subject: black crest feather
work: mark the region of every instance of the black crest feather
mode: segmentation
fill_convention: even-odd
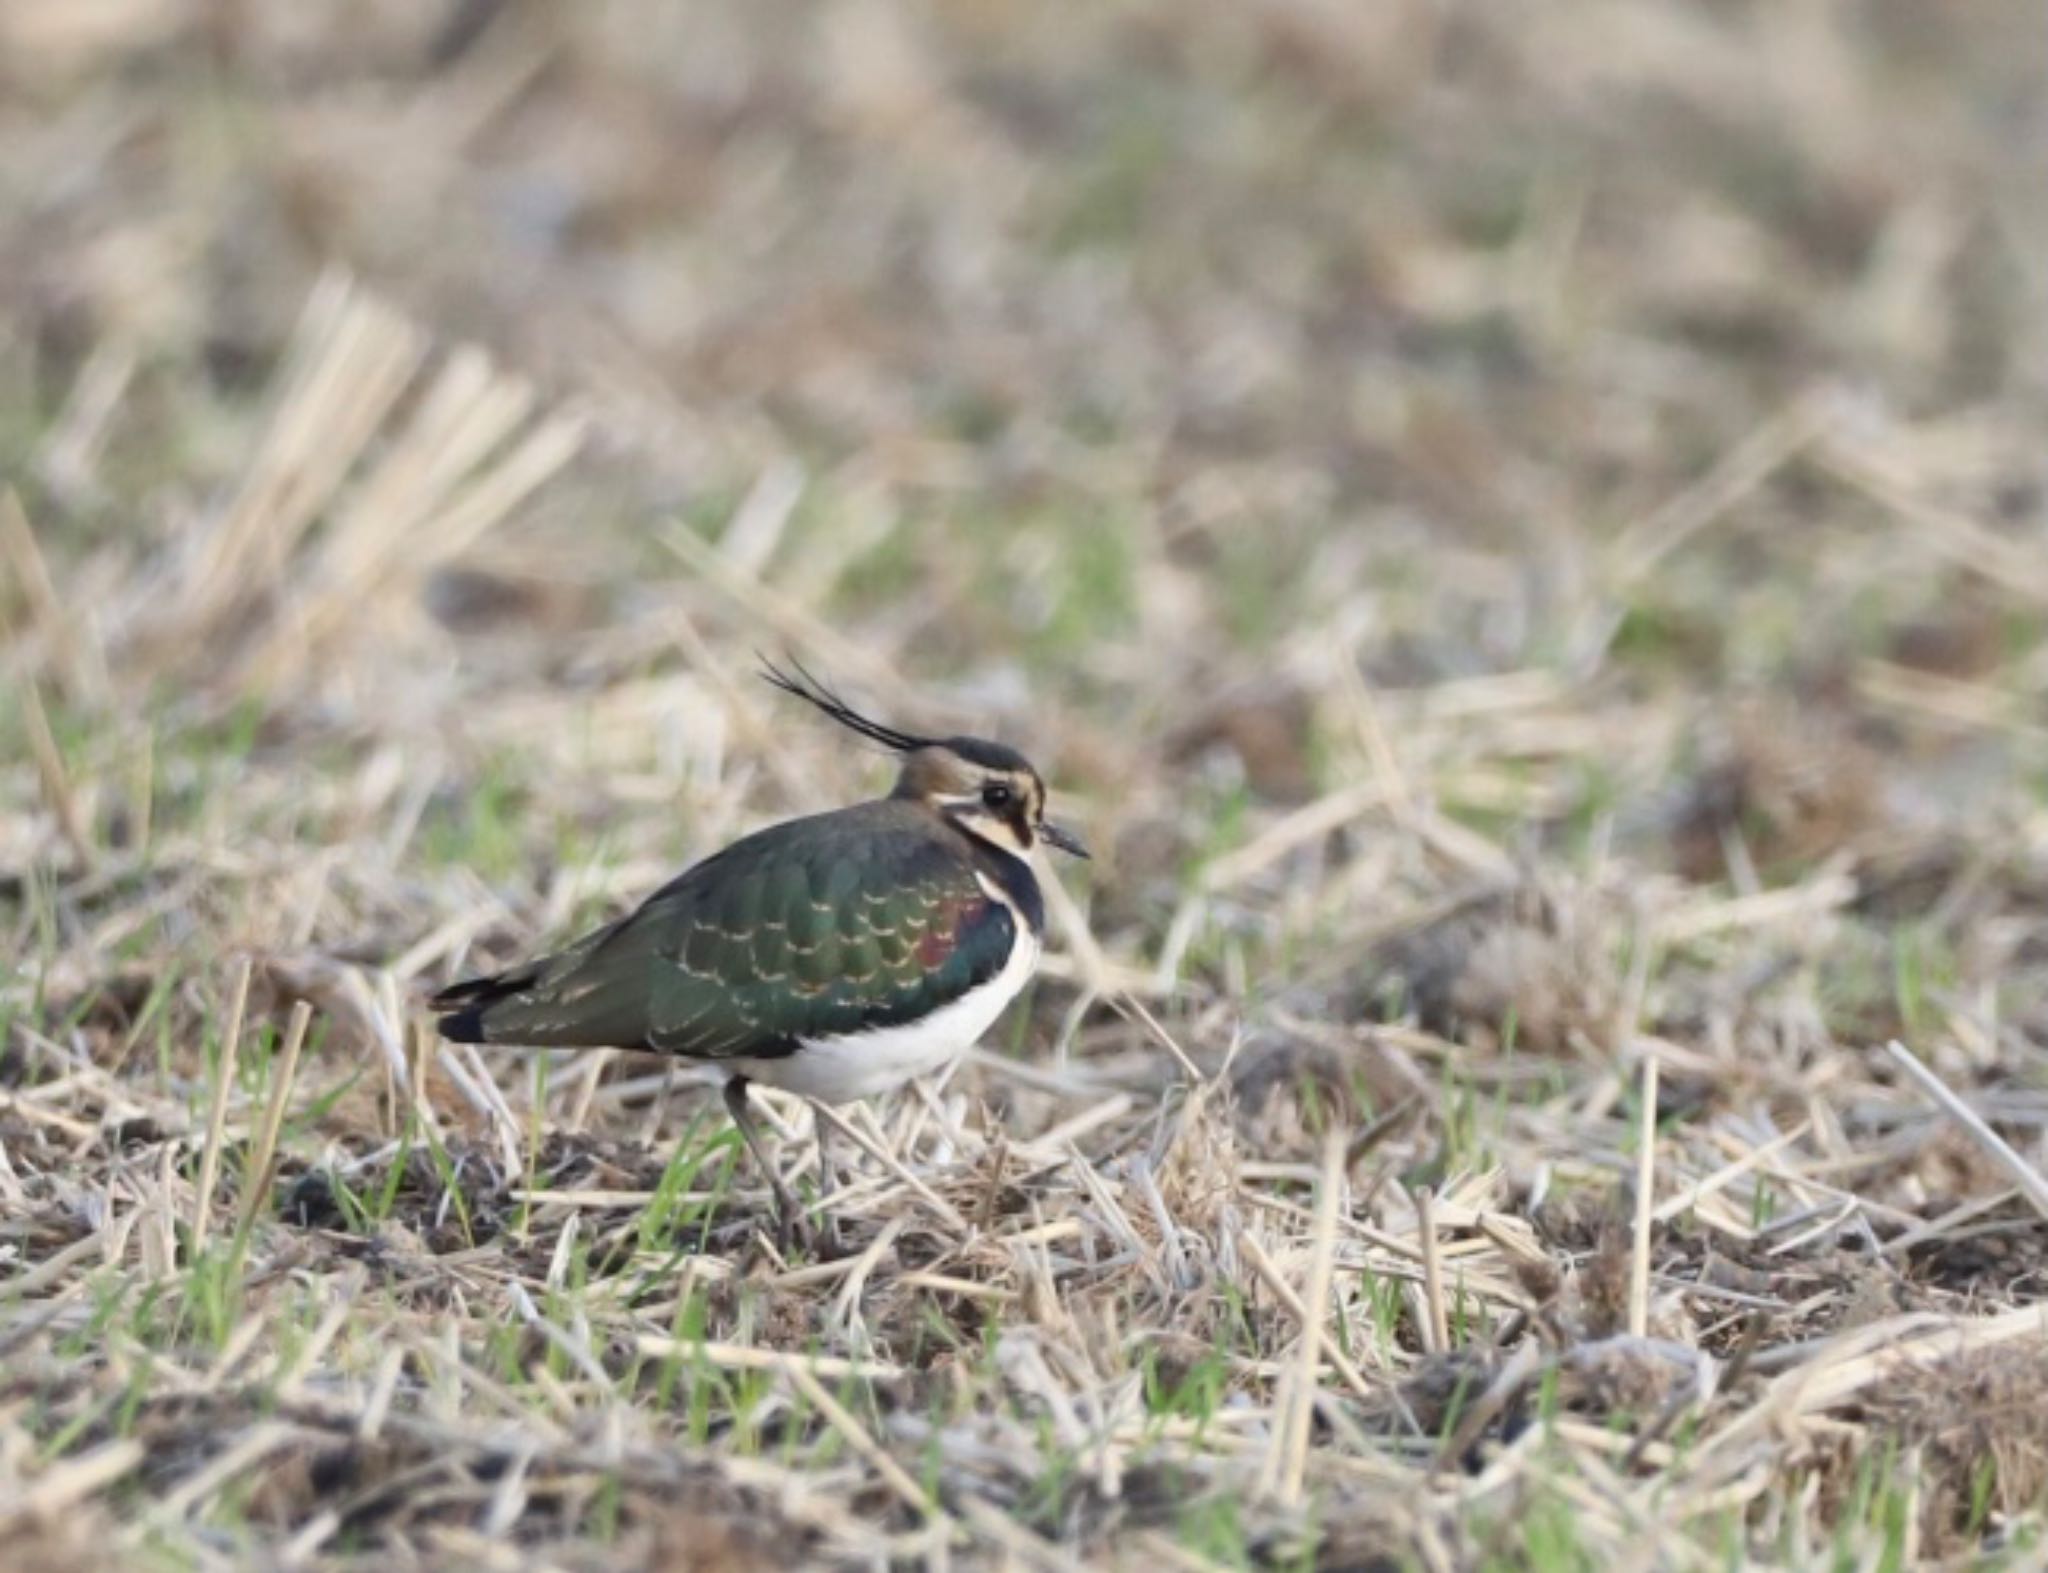
[[[775,687],[808,703],[842,725],[896,752],[907,753],[930,745],[937,740],[901,731],[864,716],[793,657],[787,657],[794,675],[761,656],[761,676]]]

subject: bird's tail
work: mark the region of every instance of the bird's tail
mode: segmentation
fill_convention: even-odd
[[[616,958],[606,945],[623,927],[616,924],[590,933],[565,950],[495,973],[453,983],[431,997],[428,1006],[439,1015],[438,1031],[452,1042],[537,1047],[631,1047],[647,1036],[647,959],[642,953]]]
[[[452,1042],[478,1044],[492,1042],[487,1019],[492,1006],[517,998],[538,981],[538,968],[531,965],[453,983],[432,996],[427,1005],[438,1014],[437,1028],[442,1036]]]

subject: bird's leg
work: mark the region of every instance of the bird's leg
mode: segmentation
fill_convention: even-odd
[[[750,1104],[747,1078],[735,1075],[725,1083],[724,1101],[751,1154],[770,1185],[777,1206],[777,1243],[785,1252],[804,1229],[800,1206],[769,1155]]]
[[[828,1254],[836,1256],[840,1250],[840,1237],[831,1203],[839,1187],[839,1176],[833,1160],[833,1123],[814,1101],[813,1106],[814,1130],[818,1157],[821,1237],[821,1245]]]

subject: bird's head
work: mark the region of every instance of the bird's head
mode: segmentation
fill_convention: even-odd
[[[763,675],[771,684],[809,703],[844,726],[902,756],[902,764],[892,796],[921,803],[979,840],[1023,858],[1040,842],[1083,859],[1091,856],[1076,835],[1045,818],[1046,788],[1037,771],[1021,754],[1002,744],[970,737],[932,738],[906,733],[861,715],[797,664],[794,677],[765,662]]]

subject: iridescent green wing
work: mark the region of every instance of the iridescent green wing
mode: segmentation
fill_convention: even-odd
[[[993,978],[1007,962],[1018,935],[1011,910],[987,894],[958,835],[898,803],[881,803],[784,824],[745,839],[679,877],[630,916],[554,955],[495,976],[459,984],[436,998],[443,1032],[459,1040],[540,1046],[641,1047],[706,1059],[790,1053],[803,1038],[832,1036],[911,1021]]]
[[[1011,911],[984,891],[971,862],[948,832],[919,825],[878,825],[861,815],[834,815],[786,826],[740,843],[650,902],[634,923],[647,922],[659,960],[652,973],[646,1046],[702,1059],[789,1052],[801,1039],[841,1035],[913,1021],[998,975],[1018,937]]]

